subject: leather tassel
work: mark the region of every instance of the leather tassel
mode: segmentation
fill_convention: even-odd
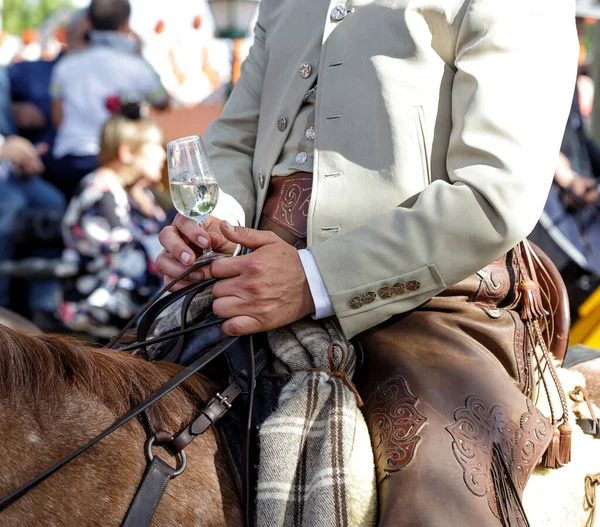
[[[551,441],[546,451],[542,457],[541,464],[543,468],[555,469],[563,467],[560,463],[559,455],[560,447],[560,432],[558,427],[555,423],[553,426],[553,433]]]
[[[522,294],[522,303],[521,318],[522,320],[531,321],[549,315],[549,314],[543,307],[540,293],[537,284],[531,280],[522,280],[519,285],[519,289]]]
[[[561,466],[568,464],[571,460],[572,429],[568,422],[564,422],[558,427],[559,431],[559,449],[558,460]]]

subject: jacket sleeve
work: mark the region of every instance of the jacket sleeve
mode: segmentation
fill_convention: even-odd
[[[530,233],[540,216],[550,187],[574,88],[578,48],[575,29],[574,2],[563,0],[531,0],[527,2],[487,0],[471,0],[462,5],[462,19],[455,24],[454,81],[452,91],[452,126],[445,167],[448,176],[432,174],[433,183],[408,202],[378,216],[363,226],[315,245],[311,249],[346,337],[351,337],[395,315],[412,309],[501,256]],[[383,287],[413,280],[411,290],[388,298],[378,292]],[[353,271],[340,273],[339,261]]]
[[[252,176],[252,165],[257,133],[261,96],[267,61],[265,45],[268,7],[266,0],[262,0],[259,5],[259,12],[254,31],[254,42],[243,64],[240,77],[224,107],[221,116],[211,123],[204,137],[211,163],[220,188],[219,203],[213,214],[223,219],[236,218],[239,224],[244,225],[246,218],[250,223],[255,215],[256,193]]]

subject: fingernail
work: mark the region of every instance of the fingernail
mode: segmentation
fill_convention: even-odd
[[[231,231],[234,231],[234,227],[229,223],[230,222],[224,221],[224,224],[225,228]]]
[[[189,275],[192,280],[200,281],[204,280],[205,276],[203,272],[201,271],[196,271],[198,272],[194,272]]]
[[[192,257],[192,255],[191,254],[187,252],[183,252],[181,255],[181,259],[183,263],[187,264],[191,261]]]
[[[197,239],[198,244],[202,247],[205,248],[207,248],[209,244],[209,240],[205,237],[203,236],[198,236]]]

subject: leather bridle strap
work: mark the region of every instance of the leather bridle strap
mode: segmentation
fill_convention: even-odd
[[[145,527],[149,525],[153,517],[162,496],[169,482],[174,476],[176,470],[163,461],[156,455],[148,465],[139,487],[123,521],[120,527]]]
[[[216,423],[231,407],[233,402],[243,390],[242,386],[235,380],[221,393],[217,393],[215,397],[201,410],[198,418],[170,441],[163,446],[174,454],[178,454],[190,443],[198,436],[202,434],[210,427]]]
[[[88,449],[137,416],[180,385],[219,356],[238,339],[234,337],[229,337],[206,352],[168,381],[159,389],[146,398],[115,422],[109,427],[86,444],[9,495],[0,500],[0,513],[24,495]]]

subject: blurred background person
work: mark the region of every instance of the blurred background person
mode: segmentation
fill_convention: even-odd
[[[542,215],[538,224],[528,238],[535,243],[549,256],[561,273],[568,289],[573,320],[577,315],[577,309],[600,282],[600,194],[598,186],[600,179],[600,149],[591,136],[581,106],[581,99],[578,86],[576,86],[552,186]],[[581,42],[585,28],[585,18],[600,19],[600,8],[589,6],[581,1],[578,6],[577,30]],[[581,60],[579,66],[585,66]]]
[[[0,68],[0,146],[0,260],[11,260],[15,255],[16,250],[15,235],[15,228],[31,210],[39,214],[51,213],[60,217],[64,211],[65,199],[59,191],[38,176],[44,169],[38,149],[27,139],[13,135],[13,130],[9,112],[9,88],[8,76],[5,68]],[[34,279],[27,282],[27,306],[32,321],[44,330],[56,329],[57,323],[54,314],[56,310],[60,285],[56,279]],[[10,278],[0,278],[0,307],[12,308],[12,284]],[[43,257],[59,256],[61,250],[34,246],[31,250],[31,255]]]
[[[160,287],[161,279],[154,266],[158,244],[157,235],[165,221],[165,213],[157,205],[148,189],[160,183],[166,157],[161,131],[153,121],[137,118],[136,105],[125,105],[122,111],[134,119],[119,115],[112,116],[106,123],[101,135],[99,156],[101,167],[85,177],[78,191],[69,204],[63,225],[63,234],[67,248],[66,258],[80,262],[83,274],[65,287],[63,303],[59,315],[71,329],[101,336],[112,335],[116,329],[121,328]]]
[[[92,0],[88,11],[91,30],[89,34],[90,46],[62,59],[53,70],[50,85],[50,92],[53,98],[52,113],[57,132],[53,150],[54,161],[50,178],[68,198],[72,196],[79,182],[84,176],[98,167],[99,138],[101,128],[109,117],[111,100],[127,101],[144,100],[159,109],[166,109],[168,105],[168,96],[156,72],[138,53],[139,42],[131,36],[129,21],[131,10],[129,0]]]
[[[89,28],[87,10],[82,9],[72,13],[69,17],[65,30],[65,48],[59,56],[53,60],[20,61],[13,64],[8,68],[11,90],[11,113],[18,133],[35,144],[43,143],[47,144],[47,152],[41,159],[51,174],[52,154],[56,132],[52,117],[52,99],[49,92],[51,75],[56,63],[68,53],[81,49],[87,45],[87,35]]]

